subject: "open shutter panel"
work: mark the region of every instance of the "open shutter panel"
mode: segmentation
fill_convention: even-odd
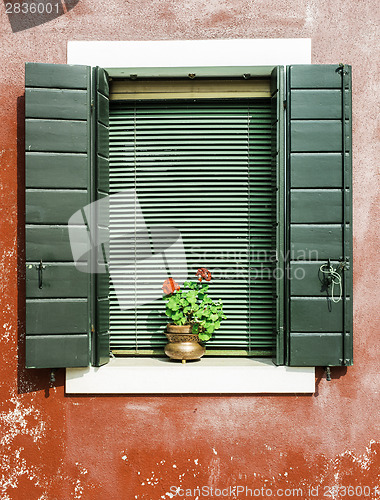
[[[89,191],[90,69],[84,66],[74,66],[26,63],[25,111],[26,121],[25,139],[26,151],[26,367],[31,368],[79,367],[89,365],[89,332],[90,328],[89,299],[89,274],[78,271],[74,265],[69,239],[67,223],[72,214],[88,204],[90,200]]]
[[[110,349],[109,318],[109,272],[108,267],[109,243],[109,204],[100,205],[97,214],[97,231],[98,237],[97,253],[98,271],[96,275],[96,310],[95,333],[93,338],[94,346],[93,352],[94,356],[93,363],[96,367],[103,365],[109,361]],[[108,200],[109,188],[109,91],[108,76],[105,70],[98,67],[93,69],[93,91],[95,111],[93,115],[95,133],[93,138],[94,156],[96,167],[96,173],[94,181],[96,200]]]
[[[288,122],[289,202],[288,219],[289,223],[288,246],[289,257],[288,304],[288,364],[294,366],[335,366],[352,364],[352,287],[351,252],[352,229],[351,220],[351,68],[347,66],[323,65],[305,66],[289,66],[287,75],[288,83]],[[332,267],[342,275],[342,301],[335,303],[327,298],[327,292],[319,278],[321,265],[328,264],[328,258]],[[339,286],[334,286],[335,301],[339,295]],[[326,289],[331,297],[331,286]]]

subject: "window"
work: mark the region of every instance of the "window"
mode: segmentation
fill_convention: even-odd
[[[214,276],[212,290],[215,298],[222,298],[227,319],[217,334],[207,345],[207,354],[260,355],[274,356],[275,350],[275,285],[272,271],[275,248],[273,229],[275,221],[275,202],[271,156],[271,105],[269,97],[243,98],[197,98],[198,92],[193,94],[194,99],[168,99],[166,90],[159,101],[146,100],[144,95],[137,101],[121,100],[118,93],[110,106],[110,194],[131,188],[136,191],[139,204],[148,227],[172,226],[180,231],[185,250],[189,276],[194,276],[199,267],[206,266],[212,270]],[[110,292],[110,338],[112,351],[117,354],[163,354],[165,321],[162,317],[162,302],[158,300],[124,310],[119,306],[119,302],[133,297],[137,290],[156,288],[159,295],[165,275],[157,261],[147,265],[137,280],[137,269],[128,280],[120,273],[112,279],[120,282]],[[119,242],[129,227],[121,223],[122,209],[118,206],[110,215],[111,249],[110,262],[121,268],[126,258],[124,248]],[[225,85],[224,80],[210,81],[216,90]],[[171,83],[173,90],[187,82],[180,81]],[[228,83],[231,86],[249,81],[240,79]],[[266,79],[267,94],[270,95],[269,83]],[[167,258],[177,258],[170,253]]]
[[[351,251],[350,178],[350,67],[328,66],[289,66],[284,80],[282,68],[266,68],[266,77],[271,76],[271,164],[275,193],[275,221],[272,227],[277,257],[277,270],[283,274],[274,283],[276,355],[277,363],[293,366],[321,366],[348,365],[352,362],[351,272],[347,266]],[[108,294],[101,275],[78,273],[73,264],[66,223],[71,214],[109,191],[108,159],[109,153],[108,79],[105,71],[97,68],[91,76],[89,67],[28,64],[26,76],[26,161],[27,183],[26,237],[27,281],[27,367],[87,366],[90,361],[96,366],[107,362],[109,353]],[[329,259],[336,266],[344,267],[342,301],[328,309],[329,304],[318,278],[318,268]],[[303,274],[303,279],[297,279],[296,273]]]

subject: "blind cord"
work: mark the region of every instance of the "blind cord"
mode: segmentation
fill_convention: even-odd
[[[248,180],[247,185],[247,190],[248,204],[247,203],[248,234],[248,296],[248,354],[251,355],[252,348],[251,327],[252,329],[251,318],[251,277],[251,235],[250,212],[251,207],[250,186],[250,124],[250,108],[248,105],[247,124],[247,176]]]
[[[137,110],[135,105],[134,110],[134,263],[135,267],[134,280],[134,285],[135,307],[134,311],[135,317],[135,347],[136,353],[138,350],[138,346],[137,317],[137,248],[136,250],[137,242],[137,185],[137,162],[136,155],[137,143],[136,145],[137,137],[137,130],[136,132],[137,124]]]

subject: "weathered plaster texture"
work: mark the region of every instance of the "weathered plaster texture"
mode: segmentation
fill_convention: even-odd
[[[379,118],[379,8],[373,0],[210,0],[206,2],[198,0],[81,0],[65,14],[44,24],[22,30],[12,19],[13,33],[5,9],[5,3],[0,5],[0,220],[0,324],[2,361],[0,367],[1,406],[0,411],[0,499],[94,499],[115,498],[156,500],[174,498],[171,486],[188,488],[205,485],[219,487],[240,484],[253,488],[305,488],[303,498],[316,498],[307,493],[307,488],[359,485],[372,487],[370,499],[380,498],[374,490],[380,479],[379,316]],[[332,382],[327,382],[319,371],[315,396],[141,397],[64,397],[63,372],[57,375],[56,388],[49,388],[49,373],[23,370],[24,309],[23,304],[23,85],[25,61],[65,63],[67,40],[143,40],[166,39],[255,38],[281,38],[306,37],[312,38],[312,63],[347,63],[353,66],[354,231],[354,310],[355,366],[345,372],[336,370]],[[321,489],[317,498],[323,498],[325,490]],[[332,494],[326,498],[344,498]]]

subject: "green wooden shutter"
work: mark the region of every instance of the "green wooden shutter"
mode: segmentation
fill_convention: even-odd
[[[71,215],[89,203],[90,81],[90,69],[84,66],[74,66],[26,63],[25,113],[26,121],[25,137],[26,157],[26,367],[31,368],[45,368],[87,366],[89,362],[89,274],[78,271],[74,265],[69,240],[67,223]]]
[[[288,161],[289,168],[288,183],[288,224],[289,279],[287,285],[288,299],[288,364],[295,366],[331,366],[352,364],[352,281],[351,260],[352,234],[351,211],[351,70],[350,66],[320,65],[289,66],[287,73]],[[346,261],[346,269],[343,273],[342,302],[329,304],[326,291],[321,291],[321,284],[317,274],[321,265],[327,263],[329,258],[334,268]]]
[[[245,100],[214,100],[173,101],[125,103],[112,102],[110,112],[110,193],[132,188],[137,191],[138,200],[149,228],[162,225],[176,227],[181,231],[186,253],[190,280],[194,276],[198,267],[208,267],[216,278],[211,284],[210,291],[214,298],[222,297],[227,318],[207,346],[208,354],[250,354],[273,355],[275,348],[275,293],[272,273],[274,264],[271,258],[274,248],[275,199],[271,157],[271,104],[269,99]],[[162,300],[126,310],[119,309],[116,291],[111,291],[111,346],[114,351],[148,354],[161,350],[167,341],[163,333],[167,320],[159,314],[164,310]],[[118,242],[125,229],[120,225],[120,209],[114,213],[111,209],[111,264],[125,260],[125,252]],[[157,289],[160,297],[163,270],[147,264],[146,277],[135,285],[140,289]],[[120,289],[121,276],[114,276],[114,284]],[[123,291],[126,296],[133,294],[134,285]]]
[[[109,206],[106,202],[96,213],[96,233],[101,243],[96,246],[96,264],[98,268],[95,273],[96,301],[95,305],[96,315],[93,340],[93,365],[100,366],[108,362],[110,351],[109,322],[109,272],[107,258],[109,254]],[[108,199],[109,189],[109,91],[108,76],[104,69],[98,67],[93,69],[93,102],[95,109],[93,116],[94,125],[93,146],[95,166],[94,174],[95,200]]]

